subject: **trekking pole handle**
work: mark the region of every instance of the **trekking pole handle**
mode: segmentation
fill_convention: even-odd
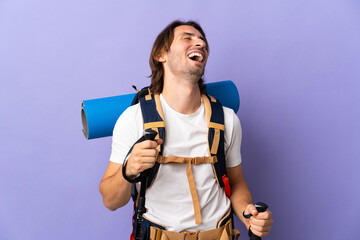
[[[150,140],[154,141],[157,134],[157,132],[151,129],[147,129],[144,133],[145,140]]]
[[[145,129],[144,136],[143,134],[145,142],[147,140],[149,140],[154,141],[156,136],[158,133],[155,131],[151,129],[147,129],[146,131]],[[146,169],[148,170],[144,170],[140,175],[141,175],[141,178],[145,178],[150,174],[151,170],[152,169]]]
[[[265,212],[267,210],[268,206],[266,203],[261,202],[257,202],[255,205],[256,208],[259,213],[261,212]],[[250,227],[249,228],[248,235],[250,238],[250,240],[261,240],[261,237],[257,236],[253,234]],[[253,215],[251,214],[249,214],[245,215],[243,211],[243,216],[248,219],[249,218]]]
[[[143,214],[146,213],[145,202],[146,201],[145,196],[147,181],[147,173],[151,170],[149,169],[141,173],[142,177],[140,191],[140,195],[138,201],[138,208],[137,212],[136,221],[137,227],[136,225],[135,239],[137,240],[141,240],[145,239],[145,231],[142,227],[143,218]],[[151,129],[147,129],[144,133],[144,139],[147,140],[155,140],[155,138],[157,134],[157,132]]]

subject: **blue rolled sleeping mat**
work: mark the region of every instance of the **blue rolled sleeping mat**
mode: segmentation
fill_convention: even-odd
[[[131,104],[136,93],[130,94],[103,98],[87,100],[82,101],[81,119],[82,117],[83,132],[86,139],[92,139],[110,136],[112,136],[114,126],[119,117]],[[225,81],[221,81],[212,83],[207,83],[206,86],[208,94],[216,98],[225,106],[233,109],[235,113],[238,111],[240,102],[239,95],[237,88],[233,82],[229,80]]]

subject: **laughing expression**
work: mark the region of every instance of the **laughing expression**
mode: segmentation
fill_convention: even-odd
[[[208,55],[207,47],[204,38],[198,30],[191,26],[186,25],[182,25],[174,28],[174,38],[169,50],[163,54],[163,62],[165,73],[166,74],[167,72],[176,76],[182,76],[188,78],[195,79],[197,82],[204,73],[205,67]]]

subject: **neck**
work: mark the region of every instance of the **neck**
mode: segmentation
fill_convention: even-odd
[[[173,78],[168,80],[164,79],[164,85],[162,94],[168,105],[176,111],[183,114],[191,114],[197,111],[201,104],[201,95],[199,87],[197,81],[191,81]]]

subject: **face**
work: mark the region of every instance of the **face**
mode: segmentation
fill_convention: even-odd
[[[183,25],[175,28],[174,31],[174,38],[169,50],[161,55],[160,62],[163,62],[165,72],[165,76],[171,74],[177,77],[184,77],[188,79],[195,79],[197,82],[204,73],[206,63],[208,55],[206,48],[206,44],[204,38],[198,30],[191,26]]]

